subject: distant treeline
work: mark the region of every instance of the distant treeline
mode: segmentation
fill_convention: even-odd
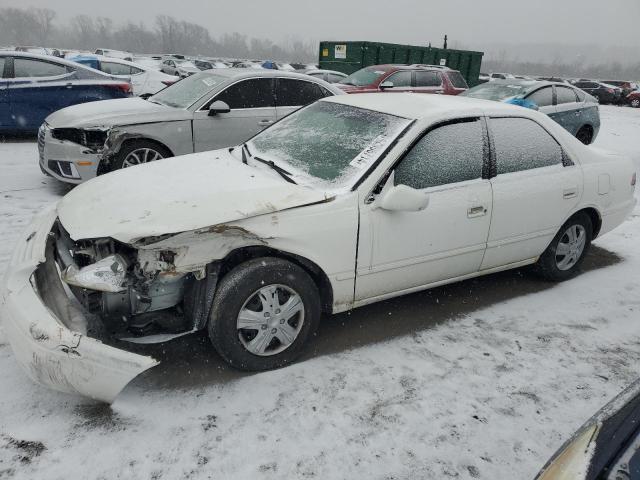
[[[178,20],[170,16],[162,15],[155,16],[152,26],[134,22],[118,23],[109,18],[84,15],[77,15],[66,24],[56,22],[56,11],[46,8],[0,8],[0,46],[34,45],[48,47],[87,50],[93,50],[97,48],[108,48],[141,53],[177,53],[218,57],[250,58],[305,62],[317,60],[317,44],[296,39],[291,39],[282,44],[275,43],[271,40],[252,38],[239,33],[224,34],[214,39],[206,28],[198,24]]]

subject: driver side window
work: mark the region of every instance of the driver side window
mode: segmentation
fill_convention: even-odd
[[[465,120],[440,126],[430,131],[418,141],[406,155],[395,170],[395,185],[401,184],[417,189],[422,189],[482,178],[485,155],[487,150],[483,125],[480,119]]]

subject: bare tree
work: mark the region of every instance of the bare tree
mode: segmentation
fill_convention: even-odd
[[[40,45],[47,45],[53,28],[53,21],[56,16],[56,12],[54,10],[47,8],[32,8],[30,11],[34,18],[37,28],[38,41]]]

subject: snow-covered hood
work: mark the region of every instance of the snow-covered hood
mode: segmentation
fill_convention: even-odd
[[[53,128],[73,128],[106,127],[163,121],[184,120],[193,118],[188,110],[175,108],[151,102],[138,97],[89,102],[64,108],[48,116],[45,121]]]
[[[58,204],[58,216],[63,226],[74,240],[106,237],[110,237],[125,243],[131,243],[140,238],[189,231],[326,200],[327,196],[323,191],[288,183],[264,165],[246,165],[224,149],[166,159],[117,171],[98,177],[78,186],[64,197]]]

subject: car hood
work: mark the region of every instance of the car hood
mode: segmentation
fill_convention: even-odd
[[[261,164],[244,164],[225,149],[170,158],[113,172],[77,186],[60,201],[57,208],[60,221],[73,240],[109,237],[125,243],[132,243],[144,237],[152,237],[199,229],[326,200],[330,197],[322,191],[299,185],[288,183],[272,170]]]
[[[138,97],[129,98],[98,101],[80,104],[64,108],[48,116],[45,121],[51,128],[73,128],[106,127],[163,121],[192,119],[191,112],[151,102]]]

